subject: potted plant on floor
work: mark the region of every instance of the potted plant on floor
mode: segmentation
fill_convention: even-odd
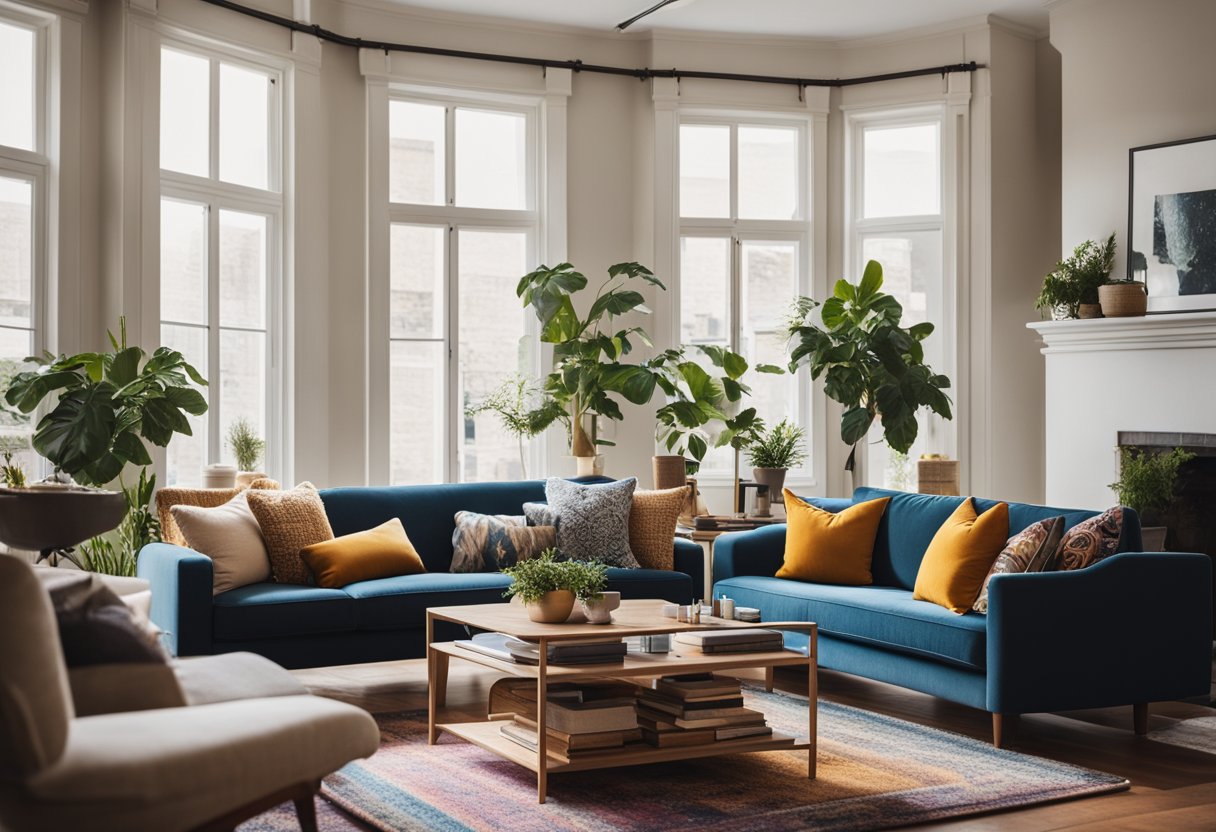
[[[514,580],[504,593],[504,597],[516,597],[523,603],[531,620],[541,623],[561,623],[569,618],[576,600],[596,601],[606,586],[606,567],[602,564],[560,560],[556,549],[550,547],[535,558],[526,559],[501,571]]]
[[[896,451],[907,454],[918,434],[917,412],[925,407],[947,419],[951,418],[951,401],[943,391],[951,386],[948,377],[934,372],[924,361],[923,341],[935,330],[933,324],[925,322],[901,328],[902,307],[895,298],[880,291],[883,282],[881,265],[876,261],[867,262],[861,281],[855,285],[843,279],[835,284],[833,296],[822,303],[805,297],[798,298],[789,326],[791,348],[789,370],[793,373],[803,362],[810,366],[812,379],[824,378],[826,395],[842,405],[841,439],[852,447],[844,469],[854,471],[856,446],[867,434],[877,418],[881,423],[885,442]]]
[[[1100,245],[1091,240],[1087,240],[1076,247],[1070,257],[1059,262],[1053,271],[1045,276],[1042,288],[1034,306],[1042,312],[1049,312],[1055,320],[1101,317],[1103,311],[1099,304],[1099,288],[1107,279],[1113,266],[1115,254],[1115,235],[1113,232],[1105,243]]]
[[[1180,448],[1156,453],[1124,448],[1121,453],[1119,480],[1109,486],[1116,492],[1120,503],[1134,509],[1140,517],[1142,528],[1142,542],[1145,551],[1164,551],[1167,527],[1161,524],[1162,512],[1168,508],[1176,494],[1179,468],[1196,456]]]
[[[804,429],[791,423],[787,420],[783,420],[769,429],[761,432],[745,446],[744,450],[753,469],[753,479],[757,482],[768,486],[772,502],[783,502],[782,491],[788,470],[800,466],[807,458]]]

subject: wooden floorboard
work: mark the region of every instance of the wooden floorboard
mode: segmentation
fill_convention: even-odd
[[[1128,792],[1053,804],[920,827],[926,829],[977,832],[1023,832],[1125,830],[1129,832],[1216,832],[1216,755],[1156,742],[1133,734],[1131,707],[1054,714],[1027,715],[1018,719],[1008,743],[1010,749],[1123,776],[1133,784]],[[990,742],[992,721],[989,714],[909,690],[840,673],[820,671],[820,697]],[[293,671],[312,692],[358,705],[376,714],[426,708],[426,667],[423,659]],[[440,721],[471,719],[484,716],[489,687],[500,676],[460,661],[451,664],[447,706],[439,715]],[[1169,702],[1150,705],[1150,731],[1164,728],[1182,719],[1216,715],[1216,709],[1195,703]],[[805,695],[807,682],[802,674],[779,670],[775,678],[778,689]]]

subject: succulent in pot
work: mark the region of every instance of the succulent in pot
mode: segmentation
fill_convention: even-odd
[[[504,593],[504,597],[516,597],[525,605],[530,619],[542,623],[560,623],[569,618],[576,600],[587,602],[601,601],[607,583],[606,566],[602,563],[561,560],[557,549],[549,548],[536,557],[520,561],[514,566],[501,570],[514,580]]]

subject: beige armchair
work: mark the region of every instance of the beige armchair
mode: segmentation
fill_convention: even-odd
[[[239,654],[180,661],[165,674],[164,666],[109,665],[69,674],[64,664],[55,617],[47,594],[28,562],[0,555],[0,831],[74,829],[172,832],[191,829],[230,830],[242,821],[287,800],[294,800],[302,829],[316,830],[314,799],[321,778],[354,759],[371,755],[378,748],[379,732],[372,717],[356,707],[309,695],[287,672],[261,657]]]

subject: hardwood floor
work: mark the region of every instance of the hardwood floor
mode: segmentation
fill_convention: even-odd
[[[1061,714],[1026,715],[1007,727],[1007,748],[1128,777],[1133,787],[1127,792],[930,825],[920,829],[1031,832],[1066,830],[1073,832],[1173,832],[1177,830],[1216,831],[1216,755],[1151,741],[1133,733],[1131,706]],[[294,671],[295,675],[314,693],[353,703],[376,713],[426,708],[426,668],[424,659]],[[820,673],[820,697],[989,741],[992,735],[990,714],[904,689],[826,670]],[[451,664],[446,715],[456,719],[484,716],[489,687],[499,676],[460,661]],[[1198,704],[1171,702],[1150,705],[1149,731],[1159,730],[1181,719],[1216,715],[1216,709]],[[776,687],[795,693],[806,693],[806,680],[798,673],[777,671]]]

